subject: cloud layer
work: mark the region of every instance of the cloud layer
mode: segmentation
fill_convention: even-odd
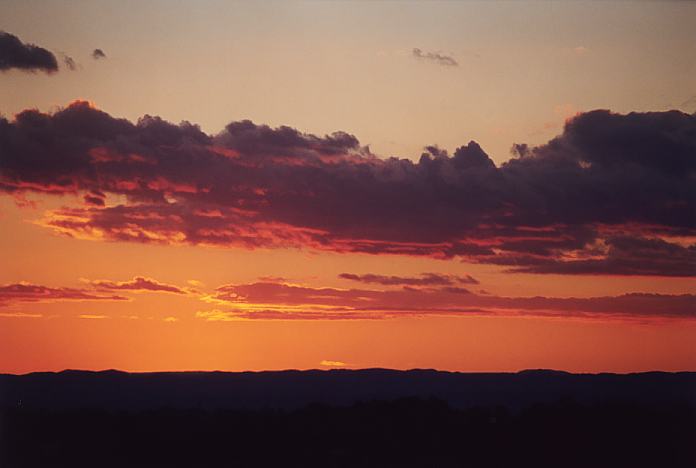
[[[258,282],[246,284],[234,284],[222,286],[204,300],[217,306],[214,310],[198,312],[197,317],[209,321],[227,321],[244,319],[281,320],[333,320],[378,319],[438,315],[456,316],[469,315],[526,315],[550,317],[623,318],[644,319],[696,319],[696,295],[670,295],[635,293],[616,296],[583,298],[531,297],[509,297],[474,294],[463,288],[450,286],[428,287],[406,287],[386,290],[321,288],[275,282]]]
[[[0,190],[8,193],[79,194],[85,202],[51,212],[41,223],[64,234],[89,239],[160,243],[178,243],[244,247],[296,247],[339,252],[418,255],[500,265],[512,271],[538,273],[694,276],[696,247],[696,117],[676,111],[621,115],[601,110],[580,114],[568,122],[562,134],[542,146],[515,145],[513,159],[497,167],[475,141],[469,142],[451,154],[434,146],[427,147],[418,162],[397,158],[379,159],[350,134],[339,132],[322,137],[305,134],[289,127],[272,128],[247,121],[233,122],[217,135],[207,135],[190,123],[173,124],[149,115],[134,123],[111,116],[81,101],[51,115],[28,109],[12,120],[0,119]]]
[[[25,282],[19,282],[0,286],[0,307],[14,304],[40,302],[87,301],[130,301],[130,298],[114,293],[118,292],[124,293],[135,292],[159,292],[183,295],[198,293],[197,291],[160,282],[154,279],[136,275],[133,279],[124,281],[104,280],[93,280],[83,279],[82,282],[89,284],[88,288],[53,287]]]
[[[24,43],[16,36],[0,30],[0,71],[6,71],[12,69],[17,69],[25,71],[42,71],[48,73],[56,72],[58,69],[58,63],[55,55],[51,52],[41,47],[31,44]]]
[[[675,295],[636,293],[613,296],[584,298],[564,297],[508,297],[475,293],[457,284],[468,277],[443,276],[437,281],[434,274],[424,274],[419,277],[402,278],[379,275],[361,275],[390,280],[379,283],[383,289],[321,287],[288,283],[283,280],[265,280],[249,283],[221,285],[210,292],[190,291],[149,278],[138,276],[128,281],[97,280],[88,282],[92,289],[52,287],[28,283],[17,283],[0,286],[0,307],[40,302],[84,301],[128,301],[132,299],[112,293],[154,292],[172,293],[179,297],[196,298],[211,308],[197,311],[195,317],[207,321],[265,320],[367,320],[431,316],[455,316],[488,315],[582,318],[655,320],[660,319],[696,319],[696,296],[689,294]],[[178,322],[178,317],[166,317],[165,322]],[[431,280],[421,282],[409,281],[422,279]],[[16,316],[3,312],[3,316]]]

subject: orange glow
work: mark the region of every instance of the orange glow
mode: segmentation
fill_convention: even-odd
[[[476,293],[481,290],[500,296],[586,297],[616,295],[648,290],[665,294],[683,294],[692,291],[692,282],[685,277],[661,281],[641,277],[585,278],[544,275],[503,274],[496,267],[422,258],[374,255],[325,253],[297,250],[248,250],[111,242],[91,242],[55,235],[30,223],[43,209],[53,209],[61,200],[41,200],[38,210],[16,207],[11,197],[0,197],[0,212],[4,229],[1,253],[6,265],[0,272],[0,285],[24,280],[32,283],[91,290],[93,281],[106,278],[122,289],[136,276],[190,291],[186,294],[121,290],[108,292],[126,295],[130,301],[74,301],[15,303],[0,307],[0,371],[21,372],[70,368],[104,369],[115,368],[134,371],[202,369],[234,370],[326,367],[328,362],[343,362],[349,367],[424,367],[468,371],[507,371],[539,366],[574,371],[601,371],[680,370],[696,368],[696,323],[686,320],[627,320],[620,317],[603,318],[522,316],[503,310],[448,317],[418,313],[405,318],[375,319],[370,314],[355,316],[338,310],[319,293],[310,303],[250,303],[242,300],[237,305],[216,299],[216,286],[251,283],[266,275],[283,278],[266,280],[313,288],[390,290],[395,288],[361,285],[337,278],[340,273],[377,271],[389,275],[416,276],[425,271],[475,276],[482,284],[466,286]],[[244,314],[261,314],[270,309],[286,314],[300,314],[301,320],[249,319]]]

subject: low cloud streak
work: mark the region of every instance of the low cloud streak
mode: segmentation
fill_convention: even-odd
[[[417,288],[406,286],[396,290],[378,290],[321,288],[279,283],[259,282],[246,284],[235,284],[222,286],[204,300],[219,306],[211,311],[201,311],[196,316],[209,321],[258,320],[346,320],[433,316],[499,315],[578,318],[661,319],[696,319],[696,295],[674,295],[635,293],[613,296],[581,298],[569,297],[510,297],[474,294],[465,289],[451,286]]]

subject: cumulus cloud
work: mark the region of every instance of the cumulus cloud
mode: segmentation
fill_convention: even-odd
[[[12,69],[16,69],[33,72],[38,71],[49,73],[58,71],[58,63],[54,54],[48,50],[32,44],[24,43],[15,35],[0,30],[0,71],[6,71]]]
[[[696,296],[687,294],[681,295],[670,295],[635,293],[616,296],[582,298],[536,297],[510,297],[474,294],[462,288],[450,286],[430,288],[417,288],[406,286],[396,290],[377,290],[322,288],[278,283],[258,282],[246,284],[233,284],[220,287],[205,301],[219,305],[215,310],[198,312],[197,317],[208,321],[259,320],[337,320],[380,319],[434,315],[456,316],[469,315],[526,315],[552,317],[618,318],[641,319],[696,319]]]
[[[459,66],[458,62],[451,56],[438,53],[434,52],[425,52],[418,48],[413,48],[412,52],[412,56],[416,58],[416,59],[430,61],[439,65],[452,67],[453,66]]]
[[[694,276],[693,254],[696,243],[696,117],[676,111],[622,114],[601,110],[583,113],[567,121],[563,133],[542,146],[514,145],[514,158],[497,167],[480,146],[472,141],[452,153],[429,145],[417,162],[396,158],[380,158],[345,131],[319,137],[287,127],[272,128],[247,121],[233,122],[217,135],[209,135],[187,122],[176,125],[148,115],[135,123],[114,117],[81,101],[50,115],[28,109],[10,120],[0,118],[0,190],[18,196],[28,192],[81,195],[85,203],[50,211],[40,224],[78,238],[169,244],[197,244],[251,248],[306,248],[331,251],[426,256],[500,265],[515,271],[532,273]]]
[[[347,273],[341,273],[338,278],[367,283],[395,286],[449,286],[459,284],[469,284],[476,285],[480,282],[470,275],[466,275],[462,276],[433,273],[424,273],[417,277],[390,276],[374,274],[363,274],[363,275]]]

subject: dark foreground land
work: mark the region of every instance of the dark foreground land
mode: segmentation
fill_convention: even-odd
[[[527,371],[515,374],[464,374],[421,370],[404,372],[374,369],[358,371],[296,371],[249,373],[171,373],[131,374],[113,371],[41,373],[20,376],[0,375],[0,467],[166,467],[173,466],[258,467],[512,467],[696,467],[696,373],[666,373],[578,375],[551,371]]]

